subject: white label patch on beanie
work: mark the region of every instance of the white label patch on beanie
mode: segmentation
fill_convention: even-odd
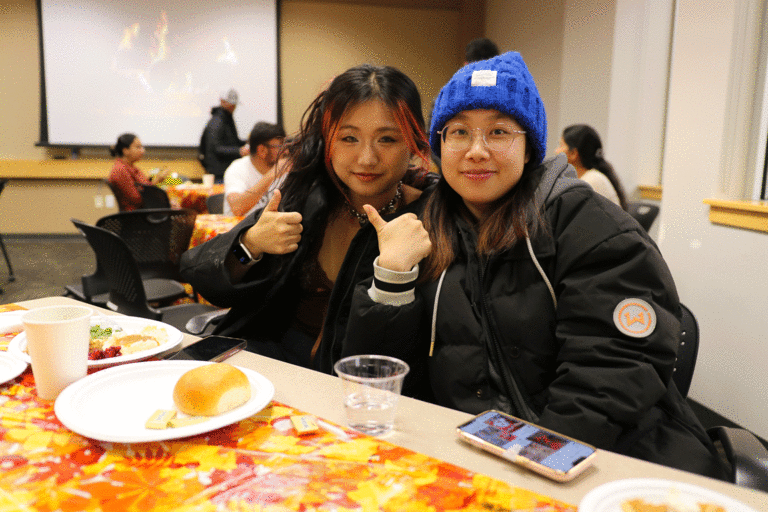
[[[497,75],[497,71],[493,70],[477,70],[473,71],[471,81],[471,86],[496,86]]]

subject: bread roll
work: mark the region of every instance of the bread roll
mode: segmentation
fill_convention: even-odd
[[[173,397],[176,407],[182,412],[190,415],[201,416],[215,416],[231,410],[247,402],[251,396],[251,390],[250,383],[247,377],[241,370],[225,363],[214,363],[197,367],[183,374],[174,387]]]

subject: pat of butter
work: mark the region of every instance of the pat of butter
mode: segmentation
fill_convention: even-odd
[[[298,435],[304,435],[312,433],[320,429],[314,419],[309,416],[305,415],[300,416],[291,416],[290,419]]]
[[[145,424],[145,428],[152,429],[166,429],[169,425],[176,415],[176,411],[170,410],[157,410],[147,421]]]
[[[177,428],[197,424],[208,420],[208,417],[175,417],[170,422],[170,427]]]

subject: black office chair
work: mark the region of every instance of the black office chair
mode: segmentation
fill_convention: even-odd
[[[223,192],[218,194],[213,194],[207,197],[206,202],[208,213],[213,214],[223,214],[224,210],[224,205],[225,195]]]
[[[699,339],[699,327],[694,315],[687,306],[680,304],[682,310],[680,343],[673,373],[673,379],[677,388],[683,397],[687,397],[690,387],[698,353]]]
[[[182,282],[179,267],[181,256],[188,248],[194,229],[197,212],[190,209],[179,209],[164,208],[160,209],[141,209],[128,212],[120,212],[97,219],[96,226],[107,229],[122,238],[131,250],[138,265],[143,279],[162,278]]]
[[[755,435],[745,429],[719,426],[708,428],[707,432],[712,440],[721,444],[726,458],[731,466],[730,481],[739,486],[763,491],[768,493],[768,451]]]
[[[10,283],[15,280],[14,272],[8,255],[7,250],[2,239],[2,235],[0,233],[0,248],[2,251],[9,273],[8,279]],[[3,190],[9,179],[5,178],[0,178],[0,195]],[[2,293],[2,288],[0,288],[0,293]]]
[[[659,212],[659,207],[656,205],[640,202],[630,202],[627,206],[628,213],[639,222],[642,227],[647,231],[649,231]]]
[[[109,298],[107,308],[126,315],[158,320],[173,326],[186,333],[185,326],[189,320],[197,315],[217,310],[215,306],[197,303],[188,303],[157,308],[150,306],[136,260],[124,240],[109,230],[73,219],[73,223],[86,238],[96,254],[97,259],[109,281]]]
[[[106,307],[109,299],[109,283],[106,275],[97,260],[96,270],[93,274],[81,276],[81,284],[66,285],[64,295],[99,307]],[[186,290],[182,284],[172,280],[159,278],[143,279],[143,282],[148,301],[152,304],[160,306],[170,305],[178,299],[187,296]]]
[[[114,196],[118,206],[119,209],[120,207],[120,211],[124,211],[122,209],[119,201],[117,201],[118,195],[116,187],[114,186],[112,182],[107,179],[102,179],[101,182],[102,182],[102,186],[106,186],[110,191],[113,196]]]
[[[717,426],[706,430],[713,442],[719,442],[722,446],[725,457],[731,467],[731,482],[740,486],[768,492],[768,451],[756,436],[746,429]],[[681,304],[682,311],[680,344],[673,374],[673,381],[683,397],[687,397],[695,367],[699,344],[699,329],[697,321],[689,308]]]
[[[171,208],[169,197],[165,191],[157,186],[153,185],[143,185],[141,194],[143,201],[142,209]]]

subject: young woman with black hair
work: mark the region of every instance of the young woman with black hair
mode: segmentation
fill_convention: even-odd
[[[626,211],[627,207],[626,195],[619,179],[613,167],[605,158],[601,140],[597,132],[592,127],[582,124],[568,126],[564,129],[561,140],[556,152],[565,154],[570,164],[574,166],[578,177],[589,184],[597,192],[620,206]]]
[[[151,178],[134,165],[144,156],[145,151],[140,139],[133,133],[125,133],[119,136],[114,147],[110,148],[110,154],[116,158],[108,179],[119,206],[120,211],[131,211],[142,207],[143,203],[141,192],[143,185],[154,185],[162,181],[168,174],[168,170],[162,170]]]
[[[273,194],[267,206],[254,212],[229,232],[187,252],[182,259],[182,274],[210,303],[232,308],[217,328],[215,333],[249,339],[248,350],[307,367],[326,367],[340,351],[354,284],[373,274],[372,262],[378,254],[376,232],[370,225],[362,205],[370,205],[384,218],[391,219],[404,214],[415,218],[423,188],[430,184],[430,177],[410,164],[416,159],[426,167],[429,153],[419,93],[412,80],[395,68],[361,65],[350,69],[335,78],[305,112],[299,133],[287,146],[289,172],[281,186]],[[322,341],[323,353],[315,355]]]

